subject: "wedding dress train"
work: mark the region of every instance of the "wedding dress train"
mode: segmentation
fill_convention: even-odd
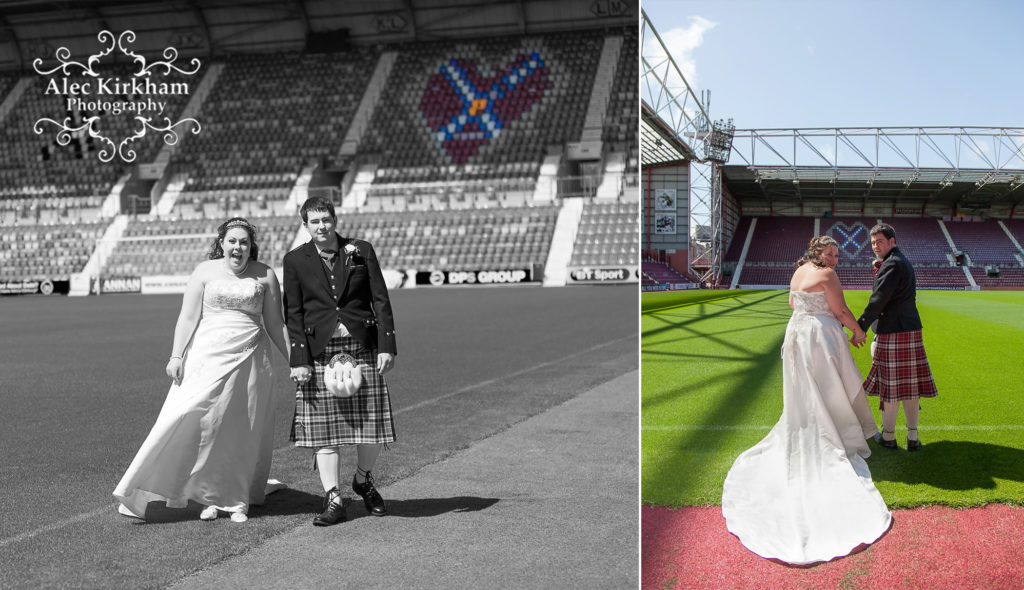
[[[783,372],[783,413],[766,437],[735,460],[723,486],[722,509],[728,529],[749,549],[762,557],[778,559],[795,565],[825,561],[848,554],[859,545],[877,540],[890,527],[891,515],[873,483],[865,458],[871,455],[851,403],[861,389],[861,375],[852,358],[842,326],[829,310],[824,292],[793,292],[794,312],[788,324],[782,350]]]

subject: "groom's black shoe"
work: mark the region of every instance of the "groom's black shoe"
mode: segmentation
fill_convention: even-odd
[[[365,477],[365,482],[361,484],[357,482],[355,475],[352,481],[352,487],[353,491],[362,497],[367,511],[372,515],[377,516],[384,516],[387,512],[386,506],[384,500],[375,488],[371,473],[367,471]]]
[[[920,449],[922,445],[919,440],[913,440],[907,439],[907,450],[912,452]]]
[[[344,500],[341,496],[339,489],[335,486],[325,494],[323,512],[314,518],[313,523],[316,526],[328,526],[344,522],[346,518]]]
[[[891,449],[898,449],[898,444],[895,439],[891,440],[885,440],[880,432],[872,437],[878,445],[884,448]]]

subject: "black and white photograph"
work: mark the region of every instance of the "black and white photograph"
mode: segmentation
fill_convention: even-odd
[[[295,0],[130,0],[61,2],[0,0],[0,324],[3,364],[3,508],[0,523],[0,587],[13,589],[402,588],[636,588],[639,584],[639,3],[608,0]]]

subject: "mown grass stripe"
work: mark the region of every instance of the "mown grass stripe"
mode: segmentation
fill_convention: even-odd
[[[641,492],[643,503],[671,506],[720,504],[722,483],[735,457],[761,439],[782,413],[780,344],[790,312],[785,290],[737,292],[734,298],[705,306],[695,294],[687,301],[662,298],[655,302],[642,298],[644,313],[641,317]],[[920,431],[926,447],[922,453],[875,453],[868,462],[879,490],[892,508],[936,504],[963,507],[994,503],[1024,503],[1024,396],[1018,394],[1024,373],[1018,352],[1024,349],[1024,292],[957,292],[919,291],[918,306],[924,325],[925,345],[940,397],[923,400]],[[867,291],[846,291],[849,308],[859,315],[871,294]],[[851,351],[861,373],[866,374],[872,364],[868,347]],[[877,424],[882,424],[876,400],[870,400]],[[902,414],[896,428],[905,436]]]

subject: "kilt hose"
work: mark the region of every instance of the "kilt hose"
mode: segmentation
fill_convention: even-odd
[[[862,384],[866,394],[880,396],[880,408],[886,403],[896,403],[902,400],[911,400],[921,397],[937,397],[937,390],[924,349],[921,330],[876,335],[872,353],[873,358],[870,371]]]
[[[389,394],[385,380],[377,371],[375,351],[365,348],[357,339],[350,337],[334,337],[328,343],[324,352],[314,359],[314,373],[311,379],[297,388],[295,409],[290,438],[296,446],[316,449],[351,444],[386,444],[396,441]],[[349,398],[337,398],[328,391],[323,380],[324,368],[333,355],[345,352],[357,359],[363,378],[362,387]]]

